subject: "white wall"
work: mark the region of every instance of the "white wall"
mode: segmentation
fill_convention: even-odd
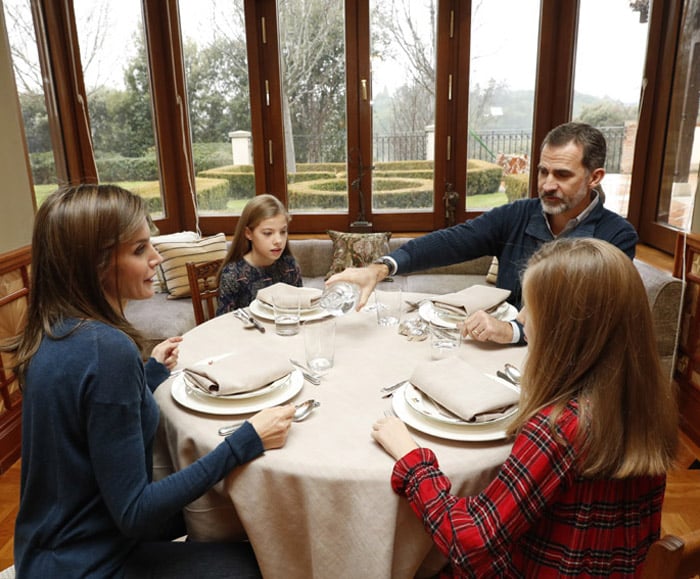
[[[16,96],[16,91],[5,24],[4,11],[0,3],[0,125],[1,129],[0,146],[0,253],[4,253],[30,244],[34,213],[31,184],[29,179],[19,105]]]

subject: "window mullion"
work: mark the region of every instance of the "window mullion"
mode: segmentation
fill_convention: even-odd
[[[287,191],[283,120],[281,101],[282,92],[280,75],[277,9],[275,0],[245,0],[246,33],[248,46],[249,84],[251,104],[251,116],[256,189],[257,194],[270,193],[278,197],[287,205]]]

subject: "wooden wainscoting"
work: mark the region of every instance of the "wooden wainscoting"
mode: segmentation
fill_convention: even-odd
[[[0,342],[18,335],[26,322],[26,316],[28,301],[31,257],[30,248],[26,247],[0,256]],[[4,472],[20,457],[21,445],[21,394],[16,376],[12,370],[13,356],[7,353],[0,353],[0,473]]]

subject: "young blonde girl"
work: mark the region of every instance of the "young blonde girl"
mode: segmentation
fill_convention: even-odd
[[[459,498],[449,493],[450,485],[431,450],[418,447],[403,424],[396,418],[382,418],[373,426],[373,436],[396,460],[391,481],[394,490],[407,500],[450,563],[443,576],[492,577],[637,577],[650,544],[658,538],[666,471],[673,458],[679,419],[671,381],[661,373],[646,292],[636,269],[625,253],[602,240],[563,239],[546,244],[531,258],[523,280],[529,351],[523,374],[520,411],[510,430],[515,436],[512,452],[491,484],[478,496]]]
[[[262,288],[281,282],[298,287],[302,286],[301,271],[287,244],[289,215],[283,204],[275,196],[264,194],[255,197],[246,204],[237,225],[230,249],[219,272],[219,294],[217,316],[249,305],[255,298],[258,291]]]

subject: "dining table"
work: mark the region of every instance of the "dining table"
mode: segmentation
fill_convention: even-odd
[[[411,339],[393,327],[378,327],[376,313],[369,308],[336,317],[334,365],[323,375],[319,385],[310,384],[295,370],[294,385],[284,397],[279,391],[257,400],[258,404],[317,400],[320,404],[304,421],[293,423],[285,445],[233,470],[216,486],[184,509],[189,539],[199,541],[250,540],[265,579],[352,578],[393,578],[430,577],[446,563],[406,500],[392,492],[390,481],[394,461],[371,437],[372,425],[381,417],[395,413],[404,419],[418,444],[435,450],[441,470],[451,479],[453,493],[461,496],[477,494],[492,480],[511,450],[512,440],[505,435],[506,423],[460,429],[421,417],[406,403],[405,384],[388,397],[381,388],[408,380],[417,365],[431,360],[430,339]],[[252,416],[257,404],[240,405],[230,410],[202,398],[193,403],[183,400],[182,367],[257,344],[283,353],[291,359],[304,361],[303,323],[298,335],[277,336],[271,316],[252,308],[265,329],[264,333],[248,326],[230,312],[210,320],[183,334],[178,364],[170,377],[154,393],[162,414],[154,450],[154,478],[159,479],[196,461],[223,441],[217,430],[235,420]],[[475,370],[493,378],[506,364],[523,365],[527,347],[479,342],[466,337],[455,353]],[[428,316],[422,308],[403,313],[404,320]],[[404,299],[414,304],[429,296],[404,292]],[[469,388],[469,375],[464,376],[464,388]]]

